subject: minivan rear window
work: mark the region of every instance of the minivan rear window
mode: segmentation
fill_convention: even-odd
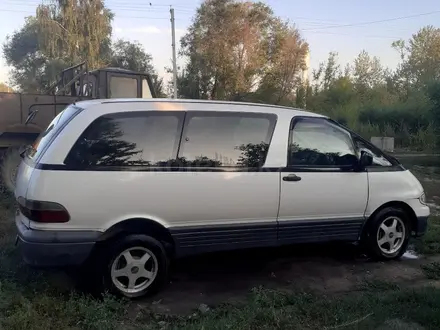
[[[45,131],[41,132],[36,140],[27,151],[26,156],[32,160],[36,160],[40,156],[42,152],[50,142],[54,136],[60,132],[65,126],[64,124],[68,121],[79,112],[83,109],[73,105],[69,105],[69,106],[59,113],[51,122],[48,126]]]

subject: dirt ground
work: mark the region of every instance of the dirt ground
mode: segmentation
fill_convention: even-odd
[[[216,254],[181,260],[173,267],[170,283],[159,293],[150,299],[133,302],[133,313],[140,309],[148,309],[154,312],[174,314],[187,314],[194,310],[229,302],[239,301],[245,298],[251,288],[262,286],[269,288],[322,292],[322,294],[347,292],[359,289],[367,283],[374,285],[388,285],[392,283],[408,285],[421,285],[430,283],[422,273],[421,264],[440,260],[440,256],[427,258],[417,257],[409,253],[402,260],[383,263],[372,261],[361,254],[356,246],[343,244],[331,245],[309,245],[290,247]]]

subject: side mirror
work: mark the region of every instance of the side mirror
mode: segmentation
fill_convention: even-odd
[[[359,162],[359,167],[363,169],[367,167],[372,165],[373,163],[373,157],[367,152],[363,151],[362,150],[361,155]]]

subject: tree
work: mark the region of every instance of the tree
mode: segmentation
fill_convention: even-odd
[[[328,90],[330,87],[341,75],[340,65],[338,63],[338,52],[330,52],[327,61],[319,63],[318,68],[312,71],[312,87],[315,94],[316,94],[321,90]]]
[[[154,72],[154,68],[152,63],[152,59],[151,55],[146,53],[139,42],[132,42],[124,40],[118,39],[114,44],[112,48],[111,66],[113,66],[135,71],[140,72],[146,72],[150,73]]]
[[[206,96],[215,99],[220,98],[233,99],[249,92],[254,88],[258,77],[264,70],[267,64],[266,57],[268,36],[272,12],[269,7],[261,3],[239,2],[231,0],[206,0],[198,9],[193,24],[189,27],[188,32],[181,40],[182,54],[190,59],[186,71],[191,75],[197,75],[201,90],[206,92]]]
[[[359,92],[362,93],[371,88],[375,86],[384,82],[384,71],[380,63],[380,60],[376,57],[371,57],[364,49],[354,61],[353,72],[353,81],[355,89]]]
[[[435,130],[437,134],[437,142],[440,146],[440,81],[439,81],[431,83],[428,87],[428,96],[431,101],[432,106],[430,110],[433,118],[433,121],[435,125]]]
[[[427,85],[433,81],[440,79],[440,29],[432,26],[426,26],[421,29],[407,42],[400,40],[393,42],[392,47],[399,51],[402,61],[399,70],[400,75],[407,85],[410,84]]]
[[[338,53],[336,52],[330,52],[329,55],[325,68],[323,72],[323,88],[325,89],[329,89],[330,87],[337,79],[341,74],[340,71],[340,66],[337,62],[338,57]]]
[[[187,34],[181,39],[182,55],[188,59],[179,83],[179,95],[187,97],[196,95],[200,98],[239,100],[258,100],[266,102],[280,103],[283,98],[295,91],[295,84],[299,72],[304,65],[304,57],[308,50],[308,45],[300,36],[298,30],[290,27],[275,17],[272,11],[267,5],[257,2],[242,2],[231,0],[206,0],[201,4]]]
[[[111,23],[114,15],[106,8],[103,0],[51,0],[49,4],[43,4],[38,6],[36,16],[38,23],[40,50],[44,52],[49,58],[58,58],[63,59],[70,64],[87,61],[89,67],[93,69],[106,65],[110,54],[112,28]]]
[[[277,45],[271,50],[273,51],[270,58],[271,65],[267,70],[260,83],[259,89],[257,92],[265,102],[274,104],[291,103],[295,97],[298,98],[296,94],[300,93],[301,98],[306,96],[301,94],[302,91],[300,87],[303,85],[301,74],[306,68],[305,59],[308,53],[309,49],[308,45],[300,35],[299,31],[295,27],[290,27],[284,23],[278,22],[274,29],[274,39],[271,43]]]
[[[13,85],[17,86],[20,91],[36,92],[42,91],[49,86],[43,82],[49,80],[50,72],[48,62],[48,58],[39,50],[38,33],[38,23],[35,17],[28,17],[23,27],[19,31],[15,31],[12,36],[8,36],[3,47],[3,52],[7,65],[11,66],[10,79]],[[54,61],[51,65],[55,65]]]
[[[37,7],[36,16],[27,18],[23,27],[9,36],[3,47],[3,51],[7,64],[13,68],[10,73],[11,81],[21,91],[43,93],[57,80],[61,70],[86,60],[89,69],[94,69],[111,65],[137,71],[150,73],[153,79],[154,88],[158,96],[163,96],[163,82],[154,69],[151,57],[142,47],[139,43],[120,40],[111,45],[111,22],[114,16],[104,5],[103,0],[50,0],[49,4],[43,4]]]
[[[12,66],[11,75],[11,82],[22,91],[33,92],[44,92],[57,78],[60,71],[72,65],[82,61],[87,61],[90,68],[96,68],[109,62],[111,39],[111,26],[112,14],[105,7],[102,0],[52,0],[50,3],[38,6],[36,16],[27,18],[23,27],[8,37],[3,49],[4,56],[8,65]]]

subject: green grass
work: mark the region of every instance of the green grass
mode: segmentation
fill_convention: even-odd
[[[440,254],[440,216],[430,217],[428,225],[428,229],[426,233],[423,237],[413,240],[414,249],[419,253],[425,255],[429,255]]]
[[[239,305],[226,305],[203,315],[198,314],[189,318],[163,318],[159,326],[156,315],[153,319],[149,313],[137,319],[137,323],[143,323],[142,329],[239,329],[243,330],[260,329],[329,329],[341,327],[346,324],[346,329],[374,329],[389,322],[399,320],[403,323],[415,323],[423,326],[427,329],[440,329],[440,290],[431,288],[383,291],[367,291],[348,294],[344,296],[320,296],[305,292],[287,293],[259,288],[253,291],[246,303]]]
[[[423,265],[421,267],[422,269],[427,278],[435,280],[440,280],[440,263],[438,262],[434,262],[429,264]]]
[[[2,283],[0,294],[0,329],[20,330],[25,329],[29,330],[38,329],[114,329],[115,325],[122,324],[121,321],[125,312],[126,305],[112,297],[105,297],[102,301],[79,295],[74,293],[65,296],[49,291],[45,285],[37,289],[37,285],[33,285],[34,289],[20,285],[8,281]]]

